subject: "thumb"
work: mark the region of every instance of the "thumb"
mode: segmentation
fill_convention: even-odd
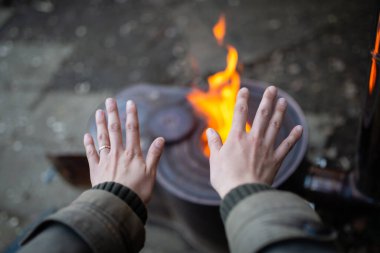
[[[148,172],[153,172],[155,173],[159,161],[164,148],[164,145],[165,141],[163,137],[158,137],[160,138],[156,138],[151,145],[148,151],[146,159],[146,164]]]
[[[214,154],[212,153],[218,152],[221,148],[223,144],[222,143],[221,139],[219,135],[214,129],[210,128],[208,128],[206,132],[207,137],[208,141],[208,145],[212,156]]]

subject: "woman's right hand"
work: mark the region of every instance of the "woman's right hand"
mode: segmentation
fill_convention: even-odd
[[[219,135],[214,129],[209,128],[207,131],[208,144],[210,149],[210,182],[222,199],[229,191],[240,185],[250,183],[258,183],[271,185],[283,161],[286,156],[302,135],[303,128],[299,125],[294,127],[287,138],[276,148],[274,147],[276,137],[281,126],[288,102],[283,98],[277,99],[277,90],[274,86],[270,86],[265,90],[250,131],[247,133],[245,129],[247,120],[249,92],[247,88],[242,88],[238,93],[236,102],[232,127],[225,143],[223,144]]]

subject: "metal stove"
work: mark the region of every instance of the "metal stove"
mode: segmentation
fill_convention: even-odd
[[[153,139],[158,136],[164,136],[167,142],[157,173],[158,185],[149,208],[152,223],[168,225],[179,233],[199,252],[227,252],[227,245],[218,211],[220,199],[209,183],[208,159],[202,153],[201,135],[206,125],[202,117],[196,115],[185,97],[190,89],[149,84],[139,84],[118,93],[117,97],[122,123],[125,122],[125,103],[129,98],[136,102],[139,112],[142,149],[146,152]],[[272,186],[295,192],[314,203],[323,220],[336,228],[339,233],[339,243],[345,251],[364,252],[359,249],[366,249],[370,252],[379,252],[380,202],[379,166],[380,162],[378,153],[380,140],[380,59],[379,55],[380,39],[377,39],[375,49],[372,53],[372,69],[374,89],[367,94],[362,117],[358,149],[358,164],[353,171],[344,171],[333,166],[319,167],[304,159],[307,147],[308,132],[306,126],[302,138],[293,149],[285,160]],[[48,157],[66,180],[77,186],[89,185],[89,173],[85,154],[56,154]],[[294,100],[281,90],[279,96],[287,98],[289,106],[277,142],[284,138],[295,124],[307,126],[302,111]],[[251,94],[249,102],[249,121],[252,121],[266,84],[257,81],[243,80],[241,85],[247,87]],[[89,122],[90,133],[96,137],[95,121],[92,117]],[[380,38],[380,15],[376,34]]]
[[[195,113],[185,97],[190,89],[146,84],[139,84],[121,91],[116,97],[121,121],[125,123],[126,119],[125,104],[127,100],[131,99],[137,104],[140,123],[141,143],[143,152],[146,153],[150,144],[156,137],[163,136],[166,140],[166,146],[160,162],[157,174],[158,185],[162,188],[170,210],[174,215],[175,219],[186,232],[186,239],[194,246],[200,245],[209,252],[220,252],[227,251],[227,244],[221,219],[218,210],[220,199],[210,184],[209,177],[209,161],[202,151],[201,135],[206,127],[204,119]],[[297,169],[303,159],[307,148],[308,132],[305,118],[298,104],[284,91],[279,90],[278,96],[286,98],[288,102],[288,107],[282,127],[279,132],[277,145],[286,137],[294,126],[298,124],[303,125],[305,129],[303,136],[284,161],[272,186],[279,187]],[[249,110],[249,122],[252,122],[264,91],[268,85],[258,81],[244,80],[241,85],[250,89]],[[94,116],[90,121],[90,133],[96,138],[96,126]],[[123,134],[125,131],[125,126],[122,122]]]

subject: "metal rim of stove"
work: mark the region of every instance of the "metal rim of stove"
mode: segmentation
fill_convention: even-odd
[[[210,185],[209,178],[209,171],[203,168],[208,167],[208,159],[200,152],[200,136],[205,126],[206,125],[198,123],[190,141],[179,142],[174,145],[169,145],[163,156],[157,175],[157,179],[160,184],[170,192],[176,196],[194,203],[209,205],[218,205],[220,202],[220,198]],[[291,113],[291,116],[285,116],[284,124],[288,124],[287,128],[288,132],[282,135],[288,134],[293,126],[297,124],[304,126],[303,136],[300,141],[289,154],[294,154],[286,158],[278,173],[272,186],[277,188],[288,179],[294,172],[300,164],[305,155],[308,141],[308,131],[305,117],[301,109],[295,100],[283,90],[279,89],[278,97],[284,97],[288,102],[288,110],[287,115]],[[262,82],[247,80],[243,80],[241,85],[250,89],[254,88],[260,91],[255,95],[261,98],[263,92],[268,85]],[[187,169],[182,169],[185,164]],[[175,158],[180,157],[180,161]],[[253,112],[250,110],[251,117]],[[189,174],[188,170],[192,170]],[[282,131],[285,131],[282,126]]]

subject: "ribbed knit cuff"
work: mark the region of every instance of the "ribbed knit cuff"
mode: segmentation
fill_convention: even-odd
[[[224,198],[220,206],[220,212],[223,222],[225,222],[230,212],[240,201],[249,196],[253,194],[261,191],[270,190],[274,190],[271,186],[263,184],[245,184],[237,187],[231,190]]]
[[[144,204],[137,194],[127,187],[115,182],[105,182],[94,186],[92,189],[98,189],[107,191],[113,194],[118,197],[126,203],[135,213],[141,220],[144,225],[145,225],[147,218],[147,210]]]

